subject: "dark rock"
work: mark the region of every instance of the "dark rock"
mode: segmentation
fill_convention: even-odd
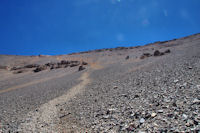
[[[74,67],[80,65],[78,64],[71,64],[70,67]]]
[[[38,67],[34,70],[33,70],[35,73],[38,72],[48,69],[47,68],[44,64],[44,66],[40,66]]]
[[[139,95],[136,94],[134,97],[135,98],[139,98]]]
[[[71,63],[70,62],[65,60],[63,60],[59,63],[67,65]]]
[[[135,119],[138,119],[140,117],[140,113],[138,112],[137,111],[134,115]]]
[[[56,67],[57,69],[60,68],[66,68],[68,65],[67,64],[57,63]]]
[[[147,57],[153,56],[149,53],[144,53],[143,55]]]
[[[16,70],[22,69],[22,67],[19,66],[11,68],[11,71]]]
[[[177,107],[176,101],[175,103],[174,101],[172,105],[175,107]]]
[[[118,87],[119,86],[114,86],[113,89],[117,89]]]
[[[30,64],[23,67],[26,68],[32,68],[39,67],[39,65],[35,64]]]
[[[139,58],[142,59],[152,56],[150,53],[143,53],[143,55]]]
[[[168,49],[163,53],[171,53],[170,49]]]
[[[129,58],[129,56],[128,56],[124,59],[128,60]]]
[[[161,56],[161,52],[158,50],[157,49],[154,53],[154,56]]]
[[[166,53],[161,52],[160,55],[161,56],[165,54]]]
[[[24,72],[26,71],[20,70],[19,71],[15,71],[14,74],[19,74]]]
[[[80,65],[80,62],[78,61],[70,61],[70,67],[74,67]]]
[[[45,65],[49,67],[51,67],[55,65],[57,63],[46,63]]]
[[[83,61],[82,64],[83,65],[88,65],[88,63]]]
[[[68,114],[63,114],[60,116],[58,117],[61,119],[71,114],[72,113],[66,113]]]
[[[81,66],[80,65],[78,71],[81,71],[85,69],[85,67]]]
[[[198,125],[199,124],[198,121],[194,120],[193,121],[195,125]]]
[[[145,115],[145,119],[149,119],[151,116],[151,114],[150,113],[146,113]]]

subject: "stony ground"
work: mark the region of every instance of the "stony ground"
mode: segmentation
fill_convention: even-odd
[[[144,132],[200,132],[200,35],[198,34],[184,38],[165,42],[160,42],[145,46],[136,48],[127,48],[107,49],[87,52],[79,54],[66,55],[53,57],[52,56],[28,57],[1,56],[0,60],[2,60],[1,74],[4,76],[0,78],[0,132],[58,132],[62,133],[75,132]],[[15,66],[25,66],[28,64],[39,64],[40,66],[49,62],[59,62],[62,60],[74,60],[83,61],[88,63],[83,70],[79,70],[79,66],[69,67],[62,67],[58,69],[49,69],[36,73],[29,69],[20,73],[14,73],[9,69]],[[5,65],[10,67],[5,69]],[[18,64],[11,61],[15,60]]]

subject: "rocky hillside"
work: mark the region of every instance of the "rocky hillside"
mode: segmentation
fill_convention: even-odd
[[[68,55],[50,56],[22,56],[0,55],[0,132],[18,132],[22,133],[43,132],[51,133],[90,132],[94,133],[103,132],[123,132],[138,132],[142,133],[155,132],[200,132],[200,33],[195,35],[163,42],[159,42],[137,47],[121,47],[109,49],[104,49],[78,53],[73,53]]]

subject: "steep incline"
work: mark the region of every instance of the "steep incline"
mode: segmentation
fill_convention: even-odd
[[[1,56],[2,61],[5,66],[1,66],[0,71],[1,76],[0,79],[0,132],[50,132],[57,132],[61,133],[70,132],[163,132],[198,132],[200,129],[200,42],[200,35],[196,34],[188,37],[170,41],[163,42],[159,42],[140,47],[108,49],[87,52],[68,55],[54,56],[35,56],[31,57],[13,56]],[[46,69],[37,73],[33,72],[32,68],[17,74],[9,69],[15,67],[20,67],[32,64],[37,64],[43,67],[47,63],[51,63],[56,62],[56,66],[53,65],[53,69]],[[61,60],[77,61],[90,63],[84,67],[87,69],[80,69],[79,66],[67,67],[59,63]]]

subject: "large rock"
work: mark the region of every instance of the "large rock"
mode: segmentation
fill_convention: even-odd
[[[124,59],[128,60],[129,58],[129,56],[125,56],[127,57]]]
[[[35,73],[38,72],[48,69],[47,68],[44,64],[44,66],[40,66],[38,67],[34,70],[33,70]]]
[[[87,69],[85,67],[81,66],[80,65],[78,71],[83,71],[81,70]]]
[[[158,50],[157,49],[154,53],[154,56],[161,56],[161,52]]]

